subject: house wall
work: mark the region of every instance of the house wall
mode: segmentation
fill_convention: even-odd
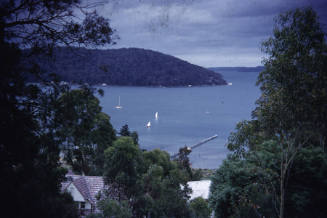
[[[81,202],[84,202],[85,204],[85,208],[84,206],[83,210],[91,210],[92,206],[89,202],[85,200],[81,193],[80,193],[76,187],[72,182],[67,188],[67,190],[72,196],[74,201],[77,202],[78,202],[78,208],[81,209],[82,209],[81,206]]]
[[[77,202],[86,202],[84,198],[72,182],[67,188],[67,190],[72,196],[74,201]]]
[[[85,209],[90,210],[91,210],[91,204],[88,202],[86,202],[85,207]]]

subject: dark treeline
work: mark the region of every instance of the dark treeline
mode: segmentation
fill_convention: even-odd
[[[84,83],[86,82],[92,85],[105,83],[109,85],[136,86],[165,86],[169,87],[176,86],[185,86],[192,85],[196,86],[207,85],[222,85],[226,84],[221,75],[204,68],[189,63],[172,56],[149,50],[134,48],[129,48],[100,50],[80,48],[69,48],[61,47],[53,50],[53,55],[51,59],[39,56],[35,60],[44,70],[45,75],[53,73],[60,77],[58,78],[67,82]]]
[[[210,204],[217,217],[294,217],[303,218],[312,217],[321,218],[327,216],[327,210],[325,202],[327,201],[327,152],[326,147],[327,133],[327,53],[326,34],[319,23],[316,13],[310,7],[287,12],[277,17],[274,29],[273,36],[263,43],[262,50],[267,54],[267,58],[263,60],[264,68],[259,75],[257,83],[261,90],[261,96],[256,102],[256,108],[253,112],[253,119],[248,121],[242,121],[237,124],[236,131],[231,134],[227,145],[231,153],[214,175],[212,180]]]
[[[71,129],[72,132],[61,131],[77,123],[83,123],[87,127],[97,126],[100,132],[102,126],[108,126],[109,119],[105,115],[98,123],[93,113],[89,121],[87,116],[77,118],[68,114],[76,115],[69,110],[64,110],[66,115],[59,113],[62,108],[59,102],[65,99],[62,97],[70,93],[68,86],[61,86],[55,82],[50,83],[45,81],[38,85],[28,84],[22,74],[38,76],[41,68],[35,63],[28,66],[21,64],[26,55],[30,56],[34,54],[50,55],[52,48],[60,44],[73,44],[98,46],[112,43],[112,38],[114,31],[109,25],[108,20],[91,11],[87,10],[80,5],[80,1],[52,0],[45,1],[29,0],[19,1],[1,1],[0,6],[0,64],[1,68],[0,81],[0,100],[1,104],[0,115],[0,130],[1,134],[0,149],[0,184],[1,188],[0,194],[5,200],[1,206],[1,217],[78,217],[76,206],[70,194],[60,192],[61,184],[65,179],[66,170],[62,166],[60,159],[61,148],[69,148],[71,141],[64,135],[71,134],[82,134],[79,128]],[[80,101],[82,106],[88,100],[95,102],[92,96],[93,90],[83,86],[80,93],[84,100]],[[75,17],[73,11],[82,10],[80,22],[73,22]],[[94,110],[85,111],[85,115],[89,115],[89,111],[96,111],[99,115],[99,107]],[[30,53],[22,52],[22,48],[30,48]],[[64,116],[72,118],[64,123]],[[101,143],[101,137],[97,143]]]
[[[222,71],[230,71],[247,72],[260,72],[264,70],[264,67],[262,66],[258,66],[254,67],[212,67],[207,69],[217,72]]]

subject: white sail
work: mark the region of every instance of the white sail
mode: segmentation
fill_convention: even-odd
[[[120,95],[118,99],[118,105],[114,108],[118,109],[121,109],[122,107],[120,104]]]
[[[158,120],[158,112],[156,112],[155,115],[155,119]]]
[[[149,121],[146,126],[147,128],[151,127],[151,122]]]

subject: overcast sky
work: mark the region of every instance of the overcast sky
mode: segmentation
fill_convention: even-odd
[[[273,18],[280,13],[292,9],[299,7],[310,6],[314,8],[317,12],[323,25],[327,25],[327,0],[109,0],[109,2],[97,8],[98,12],[111,20],[111,26],[118,31],[117,33],[120,38],[115,46],[110,46],[111,48],[132,47],[149,49],[161,52],[175,56],[194,64],[205,67],[228,66],[256,66],[261,65],[263,54],[260,49],[261,42],[266,39],[272,34],[273,24]]]

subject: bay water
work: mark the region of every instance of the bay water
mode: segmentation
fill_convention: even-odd
[[[211,169],[219,167],[228,152],[226,145],[229,134],[234,130],[237,123],[243,120],[247,120],[251,118],[251,113],[255,106],[255,102],[260,94],[259,88],[255,84],[259,72],[249,72],[225,71],[221,73],[226,81],[233,85],[198,87],[169,88],[159,87],[161,88],[146,87],[118,87],[112,86],[100,87],[105,91],[105,95],[99,98],[104,112],[110,115],[112,124],[118,132],[123,125],[128,124],[130,131],[138,131],[140,148],[150,150],[157,148],[164,150],[171,154],[177,153],[180,147],[193,145],[204,139],[217,134],[217,138],[202,145],[191,152],[190,159],[193,168],[207,168]],[[120,101],[121,109],[114,108],[118,105],[119,95]],[[149,121],[152,127],[145,127]],[[155,118],[155,112],[158,112],[158,119]]]

